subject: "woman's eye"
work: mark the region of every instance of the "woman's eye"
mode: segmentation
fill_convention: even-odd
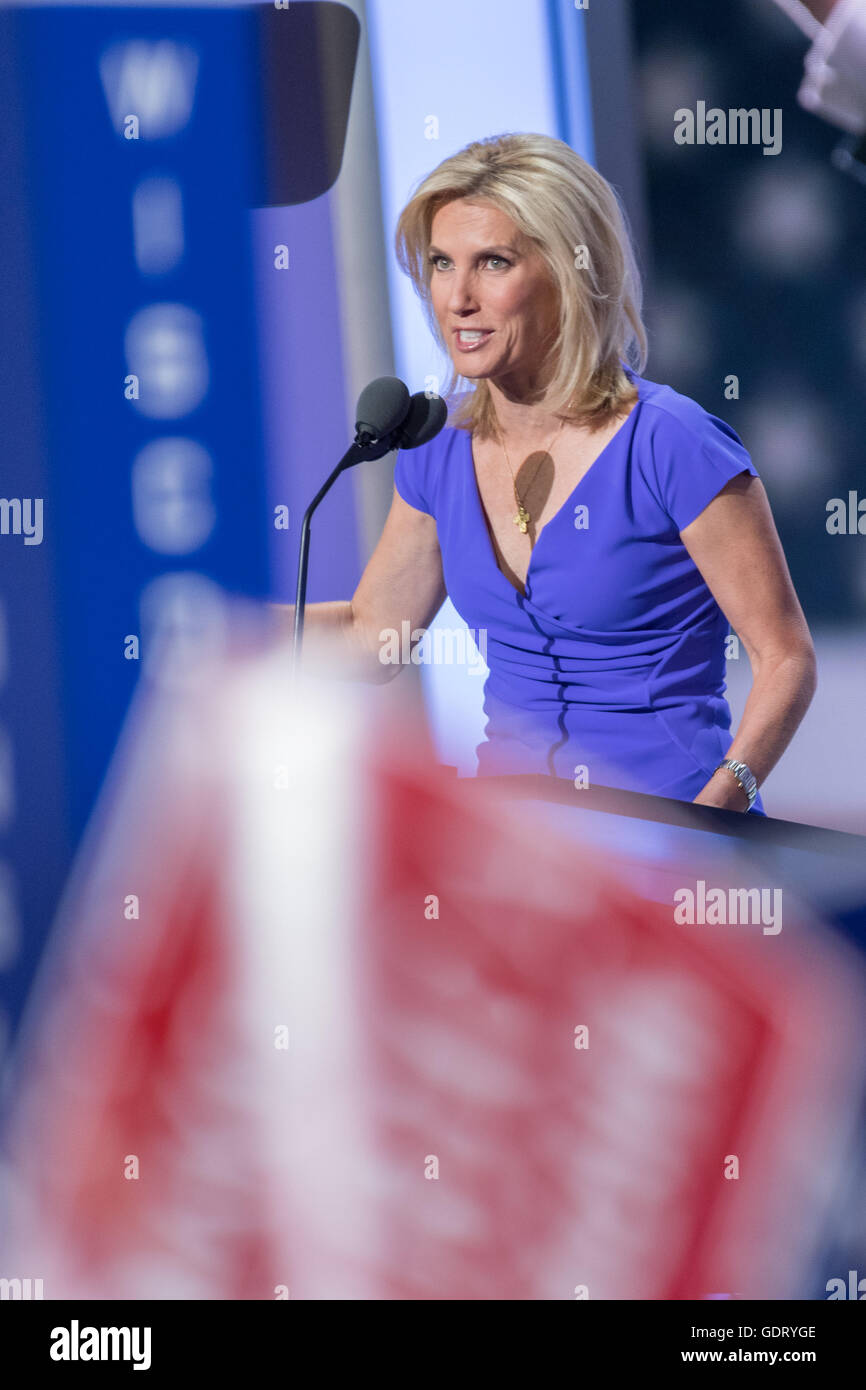
[[[445,256],[430,256],[430,263],[434,270],[440,269],[442,262],[448,263],[449,258]],[[510,266],[510,262],[504,258],[499,256],[489,256],[485,258],[485,263],[498,262],[498,266],[505,267]]]

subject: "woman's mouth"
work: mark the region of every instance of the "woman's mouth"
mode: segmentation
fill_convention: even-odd
[[[492,336],[493,330],[457,330],[455,334],[456,344],[459,351],[464,352],[470,352],[478,350]]]

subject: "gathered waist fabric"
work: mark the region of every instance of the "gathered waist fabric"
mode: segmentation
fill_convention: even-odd
[[[725,693],[723,633],[715,622],[688,631],[656,629],[620,631],[534,629],[528,640],[524,632],[520,646],[488,634],[486,657],[490,673],[486,688],[489,694],[508,704],[538,710],[550,710],[566,703],[612,710],[648,711],[677,705],[697,691],[720,698]]]
[[[478,746],[478,774],[543,773],[569,779],[577,785],[604,785],[692,801],[731,747],[731,712],[725,696],[723,645],[717,624],[701,633],[654,630],[630,634],[606,633],[537,634],[537,643],[515,647],[498,639],[490,643],[487,655],[489,671],[484,693],[485,741]],[[759,795],[752,812],[765,815]]]

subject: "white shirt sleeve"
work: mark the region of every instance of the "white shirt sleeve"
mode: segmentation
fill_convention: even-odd
[[[805,75],[798,93],[798,102],[804,108],[855,135],[866,133],[866,0],[838,0],[825,23],[816,35],[805,58]]]

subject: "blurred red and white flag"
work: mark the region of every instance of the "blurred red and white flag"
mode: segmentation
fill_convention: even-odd
[[[851,1057],[863,987],[849,957],[789,905],[783,931],[676,923],[673,907],[642,898],[622,871],[529,802],[507,802],[493,782],[461,782],[436,768],[413,701],[315,672],[292,684],[286,646],[213,656],[189,682],[156,682],[135,708],[73,877],[18,1056],[9,1152],[7,1263],[43,1279],[46,1298],[571,1299],[686,1299],[722,1292],[768,1300],[799,1296],[844,1149],[855,1074]],[[731,880],[731,859],[716,865],[710,843],[699,864],[682,864],[682,882]]]

